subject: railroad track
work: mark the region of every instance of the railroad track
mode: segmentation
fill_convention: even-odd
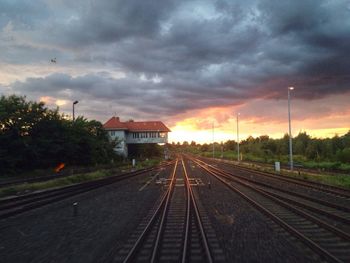
[[[246,200],[256,208],[286,230],[288,232],[306,245],[323,258],[331,262],[350,262],[350,256],[349,213],[344,211],[342,215],[336,214],[325,209],[326,205],[324,204],[320,207],[306,202],[298,201],[293,197],[270,191],[255,184],[244,180],[213,166],[207,164],[200,160],[190,157],[189,159],[215,177]]]
[[[321,175],[321,174],[334,175],[342,175],[346,174],[346,171],[335,169],[327,169],[323,170],[319,168],[311,168],[303,167],[302,165],[298,165],[294,164],[294,170],[297,171]],[[255,165],[274,169],[274,165],[273,163],[269,163],[256,161],[252,161],[245,160],[241,162],[244,163],[251,165]],[[290,165],[286,163],[280,163],[280,168],[286,170],[290,170]],[[217,158],[216,158],[216,160],[221,160]],[[223,161],[226,159],[222,159]]]
[[[0,188],[8,187],[10,186],[29,183],[43,182],[52,180],[71,176],[72,174],[67,171],[66,171],[61,174],[54,174],[45,176],[31,177],[23,179],[13,179],[0,181]],[[78,173],[82,173],[93,172],[94,170],[90,168],[79,168],[81,169],[76,169],[75,174]],[[165,162],[164,165],[172,163],[170,162],[172,161],[168,162]]]
[[[213,262],[213,254],[210,249],[207,236],[198,207],[183,160],[179,161],[177,160],[167,188],[159,203],[148,217],[141,223],[139,227],[115,258],[113,262],[209,262]]]
[[[274,173],[270,172],[265,172],[254,170],[227,162],[228,161],[220,161],[207,158],[201,158],[199,159],[207,161],[212,162],[229,166],[234,169],[238,171],[244,172],[251,175],[259,175],[273,179],[278,181],[290,183],[301,186],[313,189],[317,189],[319,191],[335,196],[350,199],[350,190],[345,188],[314,182],[292,177]]]
[[[139,170],[118,175],[108,177],[96,180],[86,182],[63,187],[49,190],[42,191],[14,197],[0,199],[0,219],[6,218],[12,216],[49,204],[89,191],[126,179],[139,175],[158,170],[164,167],[171,165],[173,163],[167,163],[167,164]]]
[[[235,178],[240,179],[247,183],[256,185],[260,190],[283,200],[287,202],[292,203],[301,207],[307,209],[312,212],[316,212],[329,218],[334,219],[346,224],[347,226],[350,225],[350,207],[339,204],[336,202],[332,202],[328,200],[323,200],[318,198],[312,197],[306,194],[300,194],[300,193],[276,186],[270,182],[265,178],[265,181],[257,180],[253,178],[235,173],[225,171],[226,174]],[[211,168],[221,173],[223,171],[213,166]],[[315,205],[317,207],[314,209]],[[205,164],[205,162],[202,163]]]

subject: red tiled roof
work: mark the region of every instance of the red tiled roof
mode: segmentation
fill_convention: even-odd
[[[128,129],[124,122],[120,122],[119,117],[113,117],[109,119],[103,126],[104,129],[113,129],[128,130]]]
[[[163,122],[157,121],[136,122],[132,121],[126,122],[121,122],[119,118],[120,117],[113,117],[107,121],[103,126],[104,129],[108,129],[109,130],[114,129],[119,130],[140,131],[155,131],[166,132],[170,132],[170,129],[165,126]]]

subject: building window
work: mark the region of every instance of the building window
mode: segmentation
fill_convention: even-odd
[[[164,132],[160,132],[159,135],[160,138],[166,138],[166,133]]]
[[[115,131],[110,131],[110,135],[113,136],[115,136]]]

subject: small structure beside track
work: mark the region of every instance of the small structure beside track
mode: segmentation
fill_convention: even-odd
[[[117,140],[118,144],[116,146],[114,150],[119,154],[125,157],[129,156],[128,155],[128,145],[137,144],[147,144],[168,143],[168,132],[170,132],[170,129],[164,125],[164,123],[160,121],[150,121],[136,122],[132,120],[125,122],[120,121],[119,117],[112,117],[102,126],[108,133],[110,139]]]

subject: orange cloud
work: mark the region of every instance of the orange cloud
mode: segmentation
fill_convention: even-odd
[[[282,101],[257,99],[243,105],[232,107],[218,107],[199,110],[180,116],[175,116],[178,120],[171,128],[172,132],[169,136],[169,142],[186,141],[195,141],[201,143],[211,143],[213,138],[212,126],[214,122],[214,141],[219,142],[237,138],[236,123],[236,113],[240,111],[239,123],[240,139],[244,139],[251,135],[255,137],[262,135],[268,135],[274,138],[279,138],[288,132],[288,124],[287,105],[286,100]],[[333,137],[335,134],[342,135],[350,130],[350,107],[347,105],[350,100],[350,94],[345,94],[331,96],[327,98],[312,101],[296,100],[292,100],[292,133],[295,137],[300,131],[305,131],[313,137]]]

